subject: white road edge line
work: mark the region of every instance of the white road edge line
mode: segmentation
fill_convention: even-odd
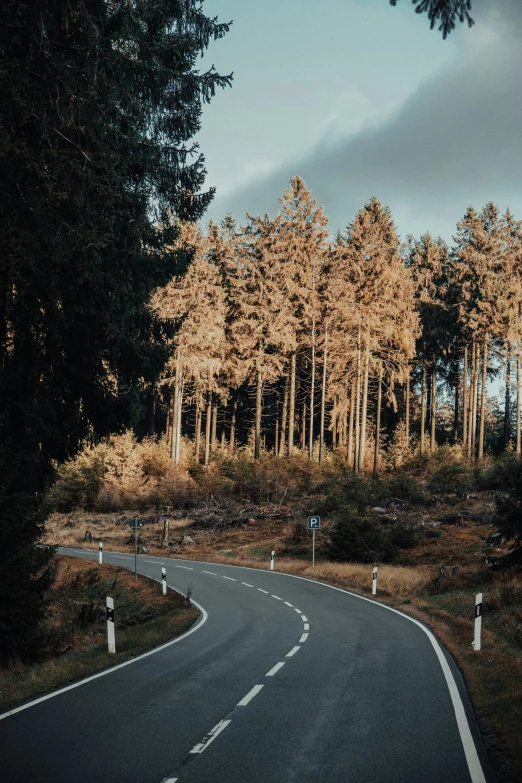
[[[304,623],[303,627],[304,629],[304,631],[309,631],[309,625],[308,623]]]
[[[271,597],[276,598],[274,599],[282,601],[281,600],[283,599],[277,596],[272,594]]]
[[[251,588],[253,588],[253,585],[252,585],[248,583],[242,582],[240,583]]]
[[[303,614],[301,614],[301,618],[303,621],[304,622],[308,622],[308,621],[307,617]]]
[[[240,702],[238,702],[237,706],[246,706],[262,689],[265,685],[255,685],[249,692]]]
[[[274,676],[285,664],[285,662],[279,662],[264,676],[270,677]]]
[[[158,652],[177,643],[201,628],[208,619],[208,615],[204,608],[191,598],[191,603],[201,611],[202,617],[196,626],[180,636],[172,640],[136,657],[86,678],[36,699],[28,703],[12,709],[4,713],[0,714],[0,720],[2,720],[47,700],[55,697],[67,691],[74,689],[94,680],[112,673]]]
[[[305,642],[307,639],[309,634],[307,633],[303,633],[299,641],[301,643]]]
[[[214,575],[218,576],[217,575],[216,573],[203,570],[202,569],[202,573],[213,575]]]
[[[290,603],[286,601],[284,603],[291,608],[293,608],[293,605]]]
[[[300,649],[300,646],[296,646],[288,653],[287,653],[286,657],[291,657],[295,655]]]
[[[222,720],[205,736],[202,742],[197,744],[190,752],[192,754],[199,754],[203,752],[213,741],[231,722],[231,720]]]
[[[154,560],[144,560],[144,562],[148,563],[152,563],[152,564],[164,566],[165,564],[162,562],[161,562]]]
[[[236,582],[237,580],[230,577],[224,576],[222,577],[227,580]]]
[[[121,559],[131,559],[131,557],[130,556],[126,556],[113,554],[109,552],[105,552],[105,557],[112,556],[110,557]]]
[[[178,778],[167,778],[163,780],[162,783],[176,783],[177,780],[178,782]]]
[[[260,588],[256,588],[259,589],[257,590],[263,593],[268,595],[269,593],[269,592]]]

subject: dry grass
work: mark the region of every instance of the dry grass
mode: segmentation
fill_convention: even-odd
[[[171,591],[163,598],[159,584],[141,576],[135,584],[133,573],[110,565],[94,566],[92,561],[58,557],[57,579],[53,587],[45,632],[44,659],[30,665],[15,661],[7,668],[0,671],[0,710],[129,659],[182,633],[190,627],[199,615],[197,610],[187,605],[183,597]],[[116,611],[116,654],[108,654],[104,607],[107,594],[114,598]],[[87,623],[79,622],[81,610],[86,604],[97,608],[97,616]]]

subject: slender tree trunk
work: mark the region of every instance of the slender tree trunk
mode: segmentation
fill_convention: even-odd
[[[382,366],[379,369],[378,383],[377,398],[376,422],[375,439],[374,462],[373,473],[377,477],[379,469],[380,447],[380,435],[381,413],[382,382]]]
[[[462,377],[463,381],[463,391],[462,414],[463,429],[462,434],[462,443],[464,447],[467,442],[467,419],[468,411],[467,413],[468,399],[467,387],[468,363],[468,347],[466,343],[464,348],[463,369],[463,373]]]
[[[178,396],[179,390],[178,375],[176,370],[176,376],[173,393],[171,401],[171,426],[172,430],[170,446],[170,457],[172,461],[175,461],[176,454],[177,438],[178,414]]]
[[[431,377],[431,433],[430,448],[432,453],[434,452],[436,444],[436,359],[433,355],[433,363]]]
[[[517,447],[517,453],[520,457],[521,448],[520,437],[520,337],[517,341],[517,437],[516,441]]]
[[[168,453],[170,454],[170,446],[172,437],[171,426],[172,428],[171,405],[171,391],[169,391],[169,394],[166,407],[166,440]]]
[[[285,380],[285,386],[284,391],[282,411],[281,422],[281,435],[279,447],[279,455],[284,457],[286,446],[286,430],[288,414],[289,387],[288,376]]]
[[[306,414],[307,412],[306,399],[303,403],[302,415],[301,430],[301,450],[304,454],[306,443]]]
[[[364,372],[362,405],[361,416],[361,427],[359,451],[359,472],[364,473],[365,469],[366,434],[367,417],[368,397],[369,371],[369,342],[367,337],[367,342],[365,350]]]
[[[468,433],[467,431],[468,441],[467,447],[468,455],[468,459],[471,460],[473,455],[473,406],[474,394],[475,372],[475,345],[472,341],[470,360],[470,380],[468,394]]]
[[[147,409],[147,433],[149,437],[153,437],[155,433],[156,403],[156,390],[154,385],[152,385],[149,392],[149,397]]]
[[[474,363],[474,371],[475,375],[474,379],[472,423],[472,449],[473,459],[476,459],[477,445],[477,434],[478,412],[478,392],[479,382],[480,360],[480,347],[478,343],[476,343],[474,352],[475,356]]]
[[[356,387],[355,410],[355,439],[354,462],[354,470],[357,474],[359,471],[359,461],[360,439],[360,408],[361,386],[361,338],[360,329],[359,327],[357,350],[357,366]]]
[[[455,383],[454,404],[453,431],[453,438],[454,444],[457,444],[458,440],[459,405],[460,401],[459,397],[460,389],[460,360],[457,360],[455,373],[456,377]]]
[[[326,326],[325,333],[323,355],[322,381],[321,396],[320,427],[319,463],[322,463],[324,455],[324,438],[325,416],[326,394],[327,366],[327,353],[328,331]]]
[[[214,399],[214,403],[212,407],[212,418],[211,441],[211,450],[215,451],[217,447],[217,428],[218,408],[218,404]]]
[[[348,463],[350,467],[354,468],[354,450],[353,446],[354,442],[354,428],[355,406],[355,385],[352,379],[350,394],[350,410],[349,414],[348,437],[347,449]]]
[[[230,453],[233,454],[235,450],[235,440],[236,424],[238,401],[236,397],[233,403],[232,414],[231,418],[230,441]]]
[[[314,407],[315,385],[315,363],[316,359],[315,354],[315,319],[312,322],[312,343],[311,366],[311,377],[310,400],[309,423],[309,431],[308,456],[309,460],[312,460],[313,454],[314,422]]]
[[[262,376],[261,371],[257,371],[256,392],[256,399],[255,422],[254,458],[259,460],[261,448],[261,424],[262,402]]]
[[[196,412],[195,435],[195,459],[199,464],[200,458],[200,452],[201,430],[201,407],[198,401],[196,404]]]
[[[293,452],[294,442],[295,414],[296,373],[296,354],[294,350],[291,355],[290,364],[290,379],[289,402],[288,434],[288,456],[291,457]]]
[[[431,392],[432,388],[432,373],[428,371],[427,372],[426,404],[426,428],[428,432],[431,432],[431,419],[432,421],[431,410],[432,396]]]
[[[481,395],[480,418],[480,424],[478,450],[478,459],[481,461],[484,455],[484,445],[485,423],[486,399],[487,376],[488,356],[488,342],[486,337],[483,343],[482,376]]]
[[[408,370],[405,387],[405,429],[406,443],[409,444],[410,432],[410,370],[408,367]]]
[[[180,459],[181,433],[182,415],[184,384],[183,378],[180,378],[178,393],[177,410],[177,417],[176,440],[175,463],[179,465]]]
[[[506,340],[506,357],[505,380],[505,400],[504,423],[504,446],[507,446],[511,438],[510,403],[511,405],[511,353],[509,344]]]
[[[276,410],[275,433],[274,454],[275,456],[279,455],[279,397],[279,393],[277,396]]]
[[[423,347],[422,368],[421,395],[421,412],[420,435],[420,454],[423,455],[425,451],[425,435],[426,413],[426,374],[425,351],[425,343]]]
[[[220,445],[222,450],[224,450],[226,442],[225,437],[225,425],[224,422],[221,430],[220,443]]]
[[[207,399],[206,419],[205,424],[205,446],[204,463],[206,467],[209,464],[210,458],[211,425],[212,407],[212,395],[213,394],[209,393]]]

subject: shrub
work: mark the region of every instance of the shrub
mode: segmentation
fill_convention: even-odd
[[[472,468],[462,461],[452,460],[442,464],[431,476],[426,487],[433,493],[438,494],[451,494],[464,495],[472,489],[474,481]]]
[[[396,558],[397,550],[391,540],[390,533],[376,521],[370,518],[364,518],[354,512],[353,508],[345,507],[337,511],[335,522],[330,532],[330,539],[326,549],[328,557],[335,561],[353,561],[365,563],[382,562],[391,562]]]

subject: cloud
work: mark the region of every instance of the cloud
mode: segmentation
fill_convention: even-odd
[[[474,4],[475,27],[461,37],[461,50],[451,65],[411,95],[390,120],[339,140],[340,106],[332,108],[333,123],[324,127],[325,135],[309,155],[277,170],[261,181],[241,190],[217,197],[212,209],[214,215],[230,211],[241,220],[245,211],[273,213],[290,178],[296,174],[302,176],[329,217],[332,231],[345,227],[362,205],[374,194],[391,207],[401,233],[419,233],[427,229],[450,239],[456,223],[471,202],[478,207],[491,199],[503,210],[509,205],[518,217],[522,218],[522,48],[520,42],[522,31],[522,3],[518,0],[496,0],[493,6],[484,0]]]

